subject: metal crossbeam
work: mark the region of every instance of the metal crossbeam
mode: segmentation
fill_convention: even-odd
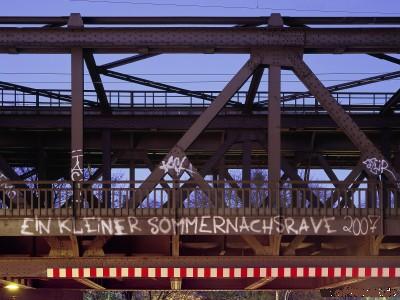
[[[156,53],[248,53],[255,49],[278,47],[297,47],[304,50],[304,53],[335,53],[340,49],[341,53],[375,53],[397,53],[400,46],[400,28],[281,28],[278,35],[275,29],[262,28],[184,27],[180,28],[172,27],[132,27],[86,28],[79,30],[71,30],[67,28],[19,28],[1,27],[0,32],[0,52],[5,53],[12,51],[19,53],[69,53],[71,47],[77,46],[88,49],[93,49],[94,52],[113,53],[140,52],[144,49],[152,49],[149,54]]]
[[[250,113],[252,111],[254,100],[258,90],[264,71],[264,67],[259,67],[254,73],[247,93],[245,102],[244,106],[244,110],[246,113]]]
[[[199,25],[203,24],[226,25],[259,25],[268,24],[270,16],[250,17],[186,17],[182,16],[160,17],[115,17],[92,16],[88,17],[82,17],[84,24],[96,25],[186,25]],[[300,17],[282,16],[284,24],[335,25],[393,25],[400,24],[400,18],[398,17],[344,17]],[[50,25],[67,24],[69,16],[56,17],[22,16],[0,16],[0,24],[52,24]]]
[[[393,79],[400,77],[400,71],[386,73],[379,75],[357,80],[339,84],[327,87],[325,87],[329,92],[333,92],[352,88],[366,85]],[[313,97],[312,93],[309,91],[302,93],[296,93],[289,95],[281,97],[281,101],[285,102],[286,101],[290,101],[303,98]],[[257,105],[261,105],[269,102],[265,100],[257,103]]]
[[[45,90],[32,88],[30,87],[15,84],[7,82],[0,81],[0,88],[7,90],[19,91],[27,94],[54,99],[55,99],[71,103],[71,97],[72,96],[68,95],[59,94]],[[84,104],[92,107],[96,107],[97,103],[88,100],[84,100]]]
[[[251,57],[231,80],[212,103],[200,116],[185,133],[172,149],[178,149],[183,152],[190,146],[210,123],[217,115],[235,93],[248,79],[258,66],[258,63]],[[138,203],[144,199],[151,191],[158,183],[165,173],[161,168],[157,167],[148,177],[139,188],[145,191],[141,197],[141,199],[135,199],[135,203]],[[169,152],[163,160],[166,163],[173,153]]]
[[[145,79],[134,76],[121,73],[113,71],[100,69],[102,74],[106,76],[142,85],[158,89],[183,95],[187,96],[201,99],[209,101],[214,101],[215,97],[203,93],[191,91],[189,90],[173,86]]]
[[[84,54],[84,59],[88,70],[99,101],[101,110],[103,113],[107,113],[111,111],[111,109],[101,78],[97,70],[96,63],[93,55],[94,54],[89,51],[84,51],[83,56]]]
[[[370,56],[380,59],[388,61],[396,64],[400,64],[400,59],[396,58],[392,56],[387,55],[382,53],[377,53],[379,54],[369,54]]]
[[[114,68],[131,63],[149,58],[159,55],[157,54],[138,54],[133,56],[132,56],[118,60],[98,66],[98,69],[103,69],[105,70]]]
[[[74,280],[86,286],[95,290],[105,290],[107,289],[103,286],[99,284],[98,284],[92,280],[91,280],[87,278],[75,278]]]
[[[380,112],[381,115],[387,115],[393,112],[394,108],[400,101],[400,89],[398,89],[396,93],[392,95],[392,96],[384,105],[381,109]]]

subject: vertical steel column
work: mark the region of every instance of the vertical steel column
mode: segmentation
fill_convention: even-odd
[[[242,162],[242,182],[243,194],[242,198],[244,205],[244,207],[250,207],[250,191],[251,169],[251,160],[252,142],[247,138],[243,141],[242,148],[243,153]]]
[[[71,94],[72,98],[71,115],[71,180],[73,181],[74,189],[74,204],[80,200],[80,195],[79,190],[81,187],[81,183],[83,180],[83,92],[84,88],[83,67],[83,52],[81,48],[71,48]]]
[[[135,160],[133,159],[131,159],[129,163],[129,179],[131,182],[131,188],[134,188],[135,174]]]
[[[278,195],[279,191],[279,186],[281,166],[281,138],[280,134],[281,120],[280,102],[281,82],[281,67],[278,65],[269,65],[268,82],[268,180],[270,184],[270,191],[272,194],[271,201],[276,204],[279,199]]]
[[[103,175],[103,179],[104,183],[103,188],[105,189],[105,193],[103,195],[103,206],[109,208],[111,208],[111,194],[109,190],[111,188],[111,184],[109,183],[111,180],[111,167],[112,169],[111,162],[111,133],[110,129],[103,129],[102,134],[102,153]]]
[[[135,168],[136,162],[134,158],[131,158],[130,162],[129,163],[129,180],[130,182],[129,187],[130,191],[129,195],[129,199],[126,199],[126,202],[124,203],[124,207],[128,207],[129,200],[133,201],[134,200],[135,182],[136,178],[135,173]]]

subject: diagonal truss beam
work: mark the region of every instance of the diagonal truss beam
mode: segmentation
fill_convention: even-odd
[[[46,97],[51,99],[55,99],[67,102],[72,102],[72,99],[70,95],[65,95],[45,90],[32,88],[30,87],[15,84],[7,82],[0,81],[0,88],[7,90],[19,91],[28,94],[37,96]],[[97,103],[88,100],[84,100],[84,104],[92,107],[96,107]]]
[[[115,68],[124,65],[128,64],[142,60],[153,57],[158,55],[160,54],[138,54],[129,57],[118,60],[98,66],[98,70],[99,69],[105,70]]]
[[[370,55],[370,56],[380,59],[388,61],[396,64],[400,64],[400,59],[394,57],[383,53],[379,53],[375,54],[372,53],[368,55]]]
[[[38,173],[38,170],[37,169],[33,169],[25,173],[20,175],[20,177],[23,181],[24,180]]]
[[[312,191],[312,190],[304,180],[298,175],[297,171],[289,162],[285,157],[281,157],[281,169],[287,177],[288,177],[293,181],[295,181],[294,185],[299,188],[307,190],[306,195],[306,197],[311,201],[312,198],[313,202],[313,207],[317,207],[318,205],[318,200],[317,202],[318,197],[315,193],[311,193],[307,191]],[[256,141],[265,149],[267,149],[267,143],[265,139],[264,138],[260,138]],[[323,203],[319,202],[319,206],[323,206]]]
[[[219,148],[209,159],[202,167],[199,172],[200,175],[204,177],[205,176],[210,173],[211,170],[216,166],[223,156],[232,146],[237,140],[238,134],[229,132],[227,135],[227,137],[224,142]],[[189,188],[193,187],[195,183],[193,179],[192,179],[187,182],[184,183],[180,188],[184,191]],[[189,193],[184,193],[184,195],[182,201],[184,202],[189,195],[187,194]],[[233,177],[231,180],[234,181]],[[236,187],[239,188],[239,186]]]
[[[281,167],[282,169],[288,176],[292,181],[296,182],[292,184],[297,187],[295,188],[304,189],[305,191],[305,197],[312,203],[312,207],[323,207],[324,205],[319,199],[318,195],[314,193],[311,187],[298,175],[297,171],[289,162],[286,158],[282,157],[281,160]]]
[[[289,57],[292,62],[293,68],[295,73],[298,77],[309,90],[314,97],[318,100],[321,105],[328,113],[333,120],[343,131],[354,145],[360,150],[364,169],[368,174],[377,175],[383,174],[383,172],[387,172],[388,178],[391,182],[396,184],[396,181],[400,180],[400,176],[390,163],[379,150],[360,129],[358,126],[340,105],[335,100],[330,93],[330,92],[320,81],[299,55],[291,55]],[[375,170],[371,164],[369,164],[370,160],[377,161],[385,165],[385,169],[380,169],[380,174],[374,174]]]
[[[266,277],[261,279],[253,283],[246,287],[245,286],[245,290],[255,290],[260,288],[264,286],[275,279],[276,278],[270,277]]]
[[[154,88],[168,92],[172,92],[183,95],[187,96],[201,99],[209,101],[214,101],[215,97],[210,95],[177,87],[161,83],[145,79],[130,75],[125,74],[118,72],[108,70],[104,70],[100,69],[101,73],[106,76],[142,85]]]
[[[330,86],[329,87],[325,87],[329,92],[333,92],[352,88],[366,85],[383,81],[394,79],[400,77],[400,71],[396,71],[394,72],[386,73],[379,75],[357,80],[339,84]],[[297,99],[311,97],[313,96],[311,91],[307,91],[309,92],[291,94],[286,96],[281,97],[281,101],[289,101]],[[263,104],[267,103],[267,101],[260,101],[259,104]]]
[[[0,172],[4,174],[9,180],[14,181],[21,181],[21,178],[7,162],[4,157],[0,155]]]
[[[339,181],[336,175],[330,166],[328,162],[325,157],[321,154],[318,154],[317,157],[318,161],[320,164],[320,165],[328,177],[333,183],[336,187],[337,186],[337,182]]]
[[[380,112],[381,115],[387,115],[393,112],[395,106],[399,103],[400,103],[400,89],[398,89],[396,93],[392,95],[392,96],[384,105],[381,109]]]
[[[86,278],[75,278],[74,280],[86,286],[95,290],[105,290],[107,289],[103,286],[95,282],[90,279]]]
[[[96,64],[93,53],[87,50],[83,52],[85,62],[87,67],[94,87],[98,98],[100,103],[100,108],[103,113],[108,113],[112,110],[111,109],[104,87],[104,86],[99,73],[97,70]]]
[[[245,103],[244,106],[244,111],[245,113],[249,113],[252,111],[254,100],[260,84],[264,71],[264,67],[261,67],[257,68],[253,75],[246,97]]]
[[[187,150],[190,146],[224,107],[232,96],[233,96],[248,79],[260,63],[252,56],[243,66],[239,71],[224,88],[221,92],[211,104],[199,117],[179,140],[172,149],[178,149],[183,152]],[[157,167],[147,178],[140,187],[144,192],[142,196],[138,195],[142,199],[134,199],[137,204],[149,194],[154,188],[165,174],[164,170],[159,167]],[[173,156],[172,150],[164,157],[163,162],[167,162],[170,157]]]
[[[369,278],[348,278],[350,279],[346,279],[342,280],[332,283],[320,287],[317,289],[332,289],[350,285],[364,281],[368,279]]]

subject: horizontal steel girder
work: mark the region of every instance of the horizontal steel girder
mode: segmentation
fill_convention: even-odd
[[[82,17],[84,24],[99,25],[161,25],[194,24],[199,25],[203,24],[224,25],[245,25],[252,26],[268,24],[269,16],[253,17],[187,17],[183,16],[159,17],[104,17],[96,16],[86,17]],[[325,24],[329,25],[334,24],[349,24],[353,25],[362,24],[369,24],[392,25],[400,23],[400,17],[292,17],[282,16],[283,20],[287,25],[293,26],[307,24],[321,25]],[[57,17],[20,16],[19,16],[0,16],[0,24],[37,24],[64,25],[68,23],[69,16]]]
[[[400,28],[337,28],[333,29],[311,28],[289,28],[277,29],[255,28],[119,28],[87,28],[78,30],[63,28],[9,28],[5,27],[0,29],[0,52],[7,53],[11,52],[56,53],[69,53],[72,47],[92,48],[96,52],[108,53],[119,52],[148,52],[161,53],[165,52],[186,53],[222,52],[227,53],[248,53],[253,49],[259,49],[265,47],[297,47],[307,53],[370,53],[379,52],[392,53],[397,52],[400,46]]]
[[[400,257],[396,256],[324,256],[320,257],[316,256],[289,256],[285,257],[273,256],[228,256],[224,257],[220,256],[181,256],[177,257],[165,256],[138,257],[126,257],[122,258],[110,257],[91,258],[87,257],[73,258],[18,258],[4,257],[0,259],[0,273],[10,277],[26,277],[30,278],[35,277],[43,278],[47,277],[47,268],[86,267],[127,267],[131,266],[138,267],[231,267],[258,267],[262,266],[275,267],[336,267],[340,266],[355,267],[391,267],[400,265]]]
[[[198,116],[197,112],[188,112],[183,110],[169,109],[164,110],[165,114],[160,114],[160,109],[148,109],[147,113],[140,114],[137,110],[134,113],[124,114],[116,112],[111,116],[106,116],[94,113],[85,114],[85,129],[98,129],[105,128],[116,129],[145,130],[150,128],[160,130],[175,130],[180,131],[187,130]],[[46,109],[42,109],[40,115],[35,112],[24,111],[24,113],[4,114],[0,113],[2,121],[0,124],[1,129],[13,128],[24,129],[66,129],[70,128],[70,123],[68,122],[69,114],[68,110],[54,112],[50,112]],[[211,121],[208,129],[266,129],[268,118],[266,114],[259,114],[249,117],[232,113],[232,116],[228,113],[219,115]],[[336,130],[337,126],[335,122],[327,114],[313,115],[282,115],[282,129],[293,129],[301,130],[305,128],[310,128],[320,130]],[[352,119],[362,128],[375,130],[390,127],[397,130],[400,127],[397,119],[397,115],[383,117],[376,114],[362,114],[358,115],[352,115]]]

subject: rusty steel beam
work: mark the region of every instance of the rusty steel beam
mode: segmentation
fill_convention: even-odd
[[[79,47],[92,49],[96,52],[113,53],[140,52],[144,49],[151,49],[151,53],[202,53],[207,52],[230,53],[248,53],[253,49],[258,49],[268,47],[296,47],[303,49],[305,53],[335,53],[339,50],[343,53],[396,53],[400,45],[400,28],[283,28],[277,33],[274,28],[230,28],[212,27],[159,28],[155,27],[141,28],[132,27],[128,28],[86,28],[79,30],[72,30],[68,28],[18,28],[2,27],[0,31],[0,51],[7,54],[11,51],[18,53],[68,53],[70,48]]]
[[[181,16],[161,17],[128,17],[120,16],[116,17],[90,16],[82,17],[84,24],[99,25],[189,25],[199,25],[203,24],[226,25],[257,25],[268,24],[269,16],[251,17],[185,17]],[[361,17],[296,17],[282,16],[283,20],[285,24],[289,24],[332,25],[393,25],[400,24],[400,17],[394,17],[371,16]],[[65,24],[68,22],[68,16],[54,17],[22,16],[0,16],[0,24],[54,24],[52,25]]]
[[[251,113],[253,106],[254,100],[258,90],[264,71],[264,67],[260,67],[254,72],[246,97],[244,107],[244,112],[247,113]]]
[[[107,289],[103,286],[97,283],[90,279],[86,278],[75,278],[74,280],[84,285],[85,286],[95,290],[105,290]]]
[[[278,65],[270,65],[268,75],[269,75],[268,86],[269,95],[268,114],[268,162],[268,180],[273,184],[273,190],[276,189],[280,179],[281,165],[281,112],[280,105],[281,83],[281,67]]]
[[[197,138],[217,115],[235,93],[248,79],[257,67],[259,64],[252,56],[244,65],[225,87],[217,97],[215,101],[207,108],[178,141],[172,149],[184,152]],[[150,193],[153,188],[157,185],[166,172],[159,167],[157,167],[147,178],[140,187],[145,193]],[[169,158],[173,156],[172,150],[167,154],[163,160],[163,162],[167,162]],[[143,199],[146,195],[143,195],[142,199],[135,199],[135,203],[137,203]]]
[[[336,175],[332,169],[329,165],[328,161],[326,159],[322,154],[318,154],[317,157],[318,161],[320,164],[322,168],[328,177],[333,183],[336,186],[335,184],[339,181]]]
[[[393,112],[393,111],[395,107],[400,101],[400,89],[398,89],[396,93],[392,95],[392,96],[384,105],[381,109],[380,112],[381,115],[385,115],[386,116]]]
[[[251,167],[252,145],[252,141],[248,139],[245,139],[242,144],[242,153],[243,151],[242,160],[242,179],[244,191],[243,192],[243,203],[244,207],[249,207],[250,203],[250,189],[251,171]]]
[[[378,54],[369,54],[370,56],[380,59],[388,61],[396,64],[400,64],[400,59],[397,58],[392,56],[381,53],[376,53]]]
[[[209,101],[214,101],[215,97],[204,93],[193,91],[161,83],[141,78],[134,76],[121,73],[104,69],[100,69],[102,74],[106,76],[122,80],[129,82],[154,88],[168,92],[171,92],[187,96],[201,99]]]
[[[160,54],[139,54],[118,60],[108,63],[101,65],[97,67],[98,69],[105,70],[115,68],[124,65],[132,63],[138,61],[153,57],[158,55]]]
[[[175,256],[148,256],[114,257],[78,257],[73,259],[69,258],[52,258],[22,257],[18,258],[12,257],[0,257],[0,273],[7,274],[11,277],[31,277],[46,278],[46,268],[85,267],[193,267],[258,267],[262,266],[275,267],[336,267],[340,266],[357,267],[390,267],[400,265],[400,256]]]
[[[333,92],[352,88],[362,86],[393,79],[400,77],[400,71],[396,71],[394,72],[390,72],[375,76],[365,78],[353,81],[343,83],[327,87],[325,87],[329,92]],[[313,97],[312,93],[309,91],[307,92],[303,92],[295,93],[281,97],[281,101],[290,101],[303,98]],[[257,105],[261,105],[269,102],[264,100],[257,103]]]
[[[266,277],[261,279],[253,283],[246,287],[245,286],[245,290],[255,290],[265,286],[267,284],[275,279],[275,278],[270,277]]]
[[[72,96],[59,93],[57,93],[41,89],[37,89],[12,83],[0,81],[0,87],[5,90],[18,91],[19,91],[23,93],[33,95],[39,97],[44,97],[52,99],[55,99],[67,102],[72,102],[71,97]],[[88,100],[84,100],[84,104],[88,106],[95,107],[97,107],[97,103]]]
[[[396,170],[392,167],[390,163],[383,155],[380,151],[360,129],[357,125],[342,107],[335,100],[324,86],[299,55],[292,55],[290,58],[293,64],[293,68],[295,73],[298,77],[325,109],[336,123],[343,131],[355,146],[360,150],[364,169],[368,174],[379,175],[386,171],[390,182],[396,184],[400,177]],[[385,161],[385,168],[380,170],[378,174],[373,174],[374,171],[368,163],[372,158],[381,162]]]
[[[212,170],[218,163],[222,159],[224,155],[235,143],[237,141],[238,135],[236,132],[228,132],[225,140],[224,141],[213,154],[200,169],[200,175],[204,177],[209,174]],[[181,187],[182,191],[183,190],[190,188],[194,186],[194,180],[190,180],[184,183]],[[183,203],[189,195],[188,193],[184,193],[182,199]],[[235,181],[232,177],[230,181]],[[165,202],[164,206],[168,204]]]
[[[369,278],[349,278],[351,279],[346,279],[332,283],[327,284],[327,285],[321,286],[317,289],[332,289],[344,286],[346,286],[361,282],[366,280]]]
[[[93,54],[88,50],[87,50],[83,52],[83,56],[88,70],[99,101],[100,108],[103,113],[108,113],[112,110],[111,109],[104,87],[101,77],[97,69],[96,63]]]
[[[213,154],[200,170],[200,174],[204,176],[208,175],[212,169],[214,167],[215,167],[222,158],[224,155],[235,143],[237,141],[238,135],[236,132],[228,132],[224,141]]]
[[[15,181],[21,181],[21,178],[15,171],[8,163],[5,158],[1,155],[0,156],[0,172],[10,180]]]
[[[178,131],[187,130],[201,112],[189,113],[182,110],[164,109],[165,114],[160,114],[160,109],[151,110],[147,108],[148,114],[140,113],[135,109],[135,122],[132,118],[132,114],[123,114],[115,113],[111,116],[107,116],[94,114],[85,114],[85,128],[90,129],[101,129],[105,128],[131,130],[147,130],[150,128],[160,131],[165,130],[171,130]],[[68,110],[62,110],[63,114],[53,112],[43,109],[40,114],[30,111],[24,111],[24,115],[13,113],[4,113],[0,110],[1,119],[0,128],[37,129],[70,129]],[[254,130],[266,127],[268,117],[264,114],[256,114],[249,118],[242,115],[234,114],[235,109],[226,108],[226,114],[222,114],[216,117],[210,124],[208,129],[227,130],[249,129]],[[305,114],[301,115],[295,114],[282,114],[282,128],[302,131],[308,127],[333,130],[337,128],[336,124],[330,117],[325,114]],[[356,114],[351,116],[359,127],[375,131],[381,130],[386,127],[396,127],[398,124],[398,118],[397,114],[386,116],[383,120],[381,115],[375,114]],[[0,140],[0,144],[4,144],[5,140]]]
[[[78,183],[83,181],[83,109],[83,96],[84,82],[83,73],[83,52],[81,48],[74,48],[71,52],[71,92],[72,96],[71,119],[71,180]]]

